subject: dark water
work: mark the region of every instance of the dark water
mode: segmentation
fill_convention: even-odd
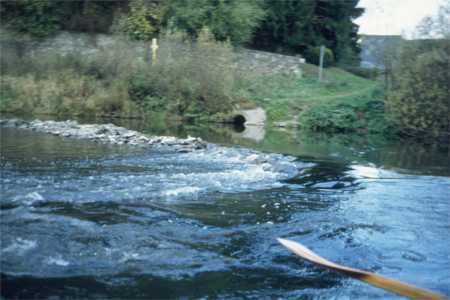
[[[450,180],[448,176],[448,151],[446,147],[345,136],[306,136],[269,131],[258,141],[246,138],[226,128],[153,128],[131,123],[127,127],[160,134],[199,135],[211,141],[229,145],[238,144],[265,151],[261,154],[244,148],[211,146],[208,150],[188,154],[166,153],[127,147],[101,145],[11,129],[1,129],[2,155],[1,228],[1,295],[5,298],[204,298],[396,299],[396,296],[299,260],[276,242],[277,236],[299,241],[326,258],[350,266],[370,270],[448,295],[450,282]],[[291,156],[272,155],[267,152],[287,153]]]

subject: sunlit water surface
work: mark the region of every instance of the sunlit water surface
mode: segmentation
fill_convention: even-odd
[[[326,258],[343,264],[376,272],[449,295],[450,275],[449,201],[450,180],[446,175],[446,149],[437,149],[417,167],[406,164],[382,166],[379,159],[359,159],[335,149],[304,155],[302,150],[312,145],[272,143],[264,148],[264,143],[240,143],[262,150],[291,149],[290,155],[260,153],[241,147],[210,146],[207,150],[184,154],[121,146],[110,146],[34,133],[30,131],[1,128],[1,168],[1,295],[6,298],[259,298],[389,299],[396,296],[300,260],[277,243],[276,238],[283,237],[299,241]],[[374,157],[383,150],[372,146],[370,154]],[[346,144],[343,150],[356,146]],[[443,165],[436,164],[436,157]]]

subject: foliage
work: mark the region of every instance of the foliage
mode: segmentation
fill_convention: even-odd
[[[320,105],[314,106],[305,113],[300,116],[300,121],[304,129],[334,133],[345,132],[375,133],[390,134],[395,133],[392,125],[385,119],[383,102],[375,99],[368,99],[356,98],[353,103],[340,103],[336,105]]]
[[[127,100],[123,88],[118,84],[114,83],[109,86],[106,86],[100,82],[94,80],[90,77],[78,75],[72,71],[67,70],[53,74],[46,78],[36,78],[31,75],[19,77],[4,76],[2,83],[2,89],[13,91],[14,95],[14,102],[9,99],[5,99],[2,94],[1,101],[0,99],[2,111],[29,113],[62,114],[76,115],[109,114],[120,113],[121,116],[127,116],[136,112],[136,108],[131,108],[132,105],[125,104]]]
[[[77,1],[37,0],[18,0],[14,1],[0,1],[1,23],[4,28],[20,33],[42,38],[55,33],[59,30],[71,30],[93,32],[107,32],[112,22],[115,11],[128,2],[114,1],[97,1],[93,0]]]
[[[419,38],[436,38],[434,37],[450,39],[450,0],[445,0],[439,8],[438,13],[434,16],[429,16],[424,18],[417,27],[417,34]]]
[[[420,39],[403,42],[402,46],[395,57],[395,62],[389,75],[388,90],[386,101],[387,112],[392,120],[404,133],[424,137],[448,137],[449,133],[450,106],[448,102],[450,98],[450,36],[448,35],[450,15],[450,0],[445,5],[441,6],[436,16],[425,18],[417,28],[419,37],[426,37],[430,34],[437,34],[440,39]]]
[[[167,18],[169,30],[173,30],[186,32],[190,36],[196,38],[204,27],[209,28],[217,41],[225,41],[229,39],[233,44],[241,44],[251,39],[253,32],[255,28],[264,16],[264,12],[255,0],[192,0],[188,1],[184,0],[171,0]]]
[[[254,47],[267,50],[305,54],[309,47],[316,47],[324,45],[333,51],[336,61],[358,62],[357,56],[359,52],[359,48],[357,42],[357,36],[358,26],[353,23],[353,20],[362,14],[363,9],[357,8],[358,0],[338,1],[298,0],[287,0],[281,1],[267,0],[263,0],[263,6],[266,12],[266,17],[257,28],[252,43]]]
[[[366,68],[354,66],[350,66],[346,67],[343,67],[344,70],[353,74],[367,79],[371,79],[373,80],[380,76],[381,74],[380,70],[379,70],[375,68]]]
[[[154,37],[160,30],[162,21],[165,11],[165,6],[163,2],[157,1],[134,0],[130,0],[128,14],[121,16],[117,19],[113,31],[120,32],[127,34],[132,40],[149,40]]]
[[[1,111],[29,111],[62,114],[71,112],[75,114],[112,114],[126,116],[156,111],[167,112],[174,116],[196,119],[201,118],[205,119],[212,118],[214,114],[227,113],[233,108],[236,87],[236,83],[240,81],[235,68],[232,47],[227,42],[216,42],[209,30],[203,29],[195,43],[182,43],[183,36],[169,35],[160,40],[161,50],[158,54],[158,60],[152,64],[139,57],[139,50],[141,43],[117,38],[108,47],[87,56],[80,52],[70,52],[63,55],[50,51],[36,50],[33,55],[18,55],[14,46],[5,47],[0,60],[5,77],[2,88],[5,92],[2,96]],[[18,48],[23,47],[18,41]]]
[[[309,47],[305,53],[304,55],[307,61],[312,64],[319,65],[320,61],[320,48],[322,47]],[[323,65],[324,67],[328,67],[332,65],[334,62],[334,56],[332,50],[325,48],[324,52]]]
[[[390,78],[388,94],[386,101],[387,110],[393,121],[406,133],[434,136],[439,136],[448,131],[449,109],[449,84],[450,80],[448,71],[450,68],[449,64],[450,58],[449,40],[418,40],[405,43],[402,48],[398,60],[393,69]]]
[[[39,37],[43,37],[55,32],[61,28],[60,23],[64,13],[62,7],[58,6],[57,1],[41,0],[19,0],[10,2],[8,1],[0,3],[0,6],[2,14],[2,25],[21,33],[27,33]]]
[[[208,30],[204,29],[200,34],[196,42],[185,46],[188,49],[173,48],[158,58],[157,63],[149,67],[144,65],[131,79],[129,92],[132,99],[137,102],[144,102],[148,99],[153,101],[157,98],[164,98],[167,102],[167,107],[173,114],[182,115],[190,115],[213,114],[227,111],[232,109],[234,88],[236,75],[233,65],[233,53],[229,44],[216,42]],[[168,35],[166,39],[178,39],[180,38]],[[162,44],[166,43],[163,39]]]
[[[4,27],[14,31],[40,37],[44,37],[62,30],[93,32],[121,32],[136,40],[148,40],[164,30],[185,32],[193,39],[197,38],[202,29],[208,26],[217,41],[229,41],[234,45],[241,45],[250,42],[253,47],[274,51],[305,54],[308,49],[324,45],[332,51],[336,62],[351,64],[358,64],[357,26],[353,23],[354,19],[362,14],[362,9],[356,7],[358,0],[335,1],[309,0],[171,0],[138,0],[104,1],[89,0],[77,1],[42,0],[19,0],[15,1],[1,1],[2,23]]]
[[[269,123],[274,125],[281,124],[299,127],[303,129],[330,132],[359,132],[384,133],[393,132],[391,123],[385,118],[383,101],[384,93],[378,82],[368,80],[354,75],[337,68],[326,68],[324,83],[318,82],[317,77],[317,67],[305,63],[302,69],[310,69],[303,77],[289,76],[278,74],[255,78],[251,83],[247,83],[247,93],[241,97],[252,99],[267,111]]]

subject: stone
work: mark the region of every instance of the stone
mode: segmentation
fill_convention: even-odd
[[[168,147],[177,152],[184,153],[207,148],[207,143],[200,138],[193,137],[189,136],[185,139],[180,139],[168,136],[152,137],[148,137],[141,133],[111,124],[78,124],[78,122],[69,120],[64,122],[35,120],[30,122],[18,119],[0,119],[0,126],[26,129],[30,129],[34,131],[42,132],[58,136],[90,140],[94,142],[98,142],[122,145],[127,144],[134,146],[161,146]]]

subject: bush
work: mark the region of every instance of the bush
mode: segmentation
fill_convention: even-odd
[[[307,61],[308,62],[317,65],[321,64],[320,63],[320,47],[309,47],[305,53],[305,57]],[[334,55],[331,49],[327,48],[325,48],[324,55],[323,66],[326,67],[332,66],[334,63]]]
[[[353,131],[357,129],[357,124],[358,118],[356,113],[354,109],[350,107],[346,106],[342,106],[334,108],[318,106],[314,106],[301,116],[301,123],[308,129],[313,130],[317,130],[329,132],[344,132]]]
[[[1,65],[5,66],[4,74],[8,79],[2,86],[7,92],[2,99],[2,110],[32,111],[59,114],[71,113],[76,114],[134,114],[140,111],[169,111],[174,115],[185,116],[191,118],[202,115],[209,117],[217,113],[225,113],[233,109],[234,97],[238,73],[235,70],[233,51],[228,42],[216,42],[208,30],[203,29],[196,42],[183,43],[183,35],[168,35],[160,40],[160,48],[156,61],[152,63],[145,60],[141,51],[147,51],[145,44],[117,38],[113,43],[95,53],[71,52],[63,55],[52,51],[36,51],[30,56],[28,45],[20,56],[13,46],[1,59]],[[10,103],[14,96],[16,104]]]
[[[378,69],[374,68],[368,69],[370,68],[365,68],[353,66],[342,66],[342,68],[350,73],[351,73],[358,76],[369,79],[374,79],[378,78],[381,74],[381,71]]]
[[[0,8],[2,11],[2,25],[19,33],[23,33],[42,38],[52,34],[61,28],[60,22],[63,17],[63,13],[57,1],[39,0],[17,0],[15,1],[2,1],[0,4]]]
[[[40,38],[43,38],[56,33],[60,30],[98,32],[108,32],[113,18],[114,12],[127,5],[127,1],[72,1],[50,0],[15,0],[13,1],[0,1],[1,23],[2,27],[18,33]]]
[[[142,40],[147,41],[156,36],[160,29],[163,16],[164,16],[165,7],[164,2],[156,1],[132,0],[129,3],[129,12],[125,15],[119,16],[115,21],[112,30],[116,32],[121,32],[126,34],[133,40]]]
[[[251,39],[254,30],[266,14],[257,1],[228,0],[224,1],[196,0],[185,1],[183,0],[174,0],[170,2],[167,16],[169,29],[173,29],[187,33],[190,37],[197,38],[205,27],[209,27],[216,40],[221,41],[229,41],[236,45],[242,44]]]
[[[390,75],[386,105],[387,112],[392,120],[404,133],[425,136],[433,136],[448,135],[449,130],[448,125],[448,121],[450,117],[448,100],[449,98],[449,71],[450,52],[448,40],[421,40],[409,42],[402,47],[398,61]]]
[[[159,55],[156,63],[150,66],[144,65],[133,75],[129,82],[129,90],[130,98],[137,103],[144,103],[149,99],[154,102],[155,98],[166,99],[167,103],[167,109],[177,115],[192,114],[213,114],[231,110],[233,103],[233,92],[237,75],[235,71],[233,54],[230,44],[215,41],[209,31],[204,29],[196,42],[191,44],[185,44],[181,47],[180,37],[168,35],[161,43],[162,47],[165,43],[168,47]]]

